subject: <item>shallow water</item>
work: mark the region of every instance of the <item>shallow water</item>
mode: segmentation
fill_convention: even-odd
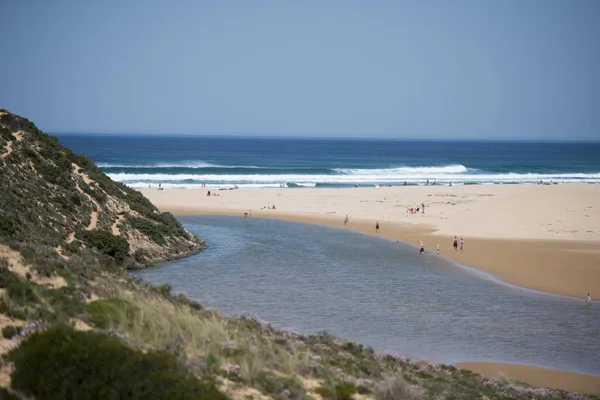
[[[517,363],[600,375],[600,303],[586,309],[582,300],[535,292],[505,284],[496,279],[460,266],[433,253],[420,257],[417,247],[346,230],[284,221],[253,218],[195,216],[178,218],[188,229],[207,240],[209,248],[199,255],[166,263],[158,267],[134,273],[155,284],[170,283],[176,292],[182,292],[206,306],[213,306],[227,315],[257,314],[277,327],[294,328],[303,333],[312,333],[324,330],[343,338],[362,342],[380,350],[390,350],[406,356],[427,358],[438,362],[481,361]]]

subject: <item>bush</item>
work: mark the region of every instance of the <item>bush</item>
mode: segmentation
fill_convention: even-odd
[[[19,281],[19,279],[18,275],[13,272],[9,270],[6,262],[5,260],[1,260],[5,265],[0,265],[0,288],[6,288],[10,283]]]
[[[15,336],[20,332],[19,328],[12,325],[6,325],[2,330],[2,334],[4,338],[9,339],[13,338]]]
[[[129,243],[123,238],[119,236],[116,236],[109,232],[101,230],[83,230],[76,232],[75,237],[83,242],[88,246],[96,249],[102,253],[122,261],[129,253]]]
[[[14,363],[15,369],[11,376],[11,387],[25,395],[41,400],[61,398],[70,399],[176,399],[227,400],[226,396],[219,391],[211,381],[201,381],[190,375],[181,368],[174,357],[166,353],[154,352],[142,353],[129,348],[117,340],[97,332],[80,332],[68,327],[59,326],[42,333],[36,333],[19,347],[9,353],[9,357]]]
[[[12,133],[11,134],[10,130],[4,127],[0,126],[0,137],[4,138],[7,141],[12,141],[16,139]]]
[[[0,236],[12,237],[18,230],[18,223],[12,218],[1,215],[0,216]]]
[[[351,400],[353,395],[356,394],[357,390],[355,385],[349,382],[343,382],[335,385],[333,390],[326,387],[322,386],[316,389],[316,392],[324,398],[334,400]]]
[[[74,240],[64,246],[64,248],[67,252],[72,254],[77,253],[81,248],[82,244],[83,243],[77,240]]]
[[[285,398],[300,399],[305,398],[305,390],[301,383],[297,379],[283,376],[279,376],[269,371],[261,372],[256,379],[256,382],[264,393],[274,395],[275,398],[283,397]],[[285,390],[289,394],[284,395]]]
[[[146,219],[142,218],[127,218],[130,223],[131,227],[138,230],[148,237],[151,240],[160,245],[165,245],[166,243],[163,233],[157,224]]]
[[[376,399],[379,400],[394,400],[398,399],[413,400],[417,400],[421,398],[410,386],[403,378],[399,376],[387,377],[380,383],[375,386],[373,391]]]
[[[163,296],[169,296],[172,290],[172,286],[170,284],[166,283],[165,284],[158,286],[153,286],[151,289],[151,290],[160,294]]]
[[[29,303],[37,302],[38,298],[36,286],[33,282],[17,280],[9,283],[6,288],[6,292],[9,298],[15,302],[20,305],[25,305]]]
[[[114,324],[124,319],[128,320],[132,320],[139,311],[137,307],[125,300],[117,298],[109,298],[111,299],[97,300],[87,304],[87,313],[86,320],[94,326],[99,328],[106,329],[110,328]]]
[[[48,289],[44,294],[53,310],[56,318],[59,319],[67,317],[72,317],[84,313],[86,309],[84,304],[73,296],[66,293],[71,289],[65,288],[59,289]]]

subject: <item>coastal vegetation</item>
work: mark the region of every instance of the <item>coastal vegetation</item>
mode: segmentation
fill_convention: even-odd
[[[411,359],[322,333],[307,335],[286,329],[276,329],[258,317],[227,318],[172,290],[169,285],[153,286],[128,274],[129,269],[141,268],[155,262],[193,254],[203,249],[203,242],[184,229],[171,214],[161,213],[138,192],[115,182],[102,173],[88,158],[74,154],[27,120],[2,110],[0,116],[0,323],[2,330],[0,373],[0,398],[29,399],[79,398],[210,399],[359,399],[600,399],[556,389],[536,388],[514,381],[490,379],[452,366]]]

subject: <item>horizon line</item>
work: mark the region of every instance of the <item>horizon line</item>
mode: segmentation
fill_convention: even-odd
[[[219,134],[197,133],[143,133],[121,132],[77,132],[73,131],[67,132],[49,131],[48,134],[58,136],[62,135],[69,136],[73,136],[78,135],[82,136],[137,137],[164,137],[226,139],[265,139],[284,140],[288,139],[301,140],[344,140],[367,141],[385,140],[392,141],[412,141],[437,142],[441,141],[454,142],[463,142],[467,141],[482,142],[534,142],[545,143],[549,142],[560,143],[569,143],[573,142],[586,143],[600,143],[600,138],[596,139],[585,139],[581,138],[569,139],[562,138],[558,139],[552,138],[548,139],[515,137],[465,138],[453,138],[431,137],[426,138],[408,137],[385,137],[333,136],[300,136],[292,135],[288,136],[274,135],[244,134]]]

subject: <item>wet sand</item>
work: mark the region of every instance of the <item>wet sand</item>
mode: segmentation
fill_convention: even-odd
[[[549,369],[520,365],[470,362],[458,363],[457,367],[470,370],[491,378],[512,379],[526,382],[535,386],[555,388],[579,392],[589,394],[596,394],[600,393],[600,376],[580,374],[557,370]]]

